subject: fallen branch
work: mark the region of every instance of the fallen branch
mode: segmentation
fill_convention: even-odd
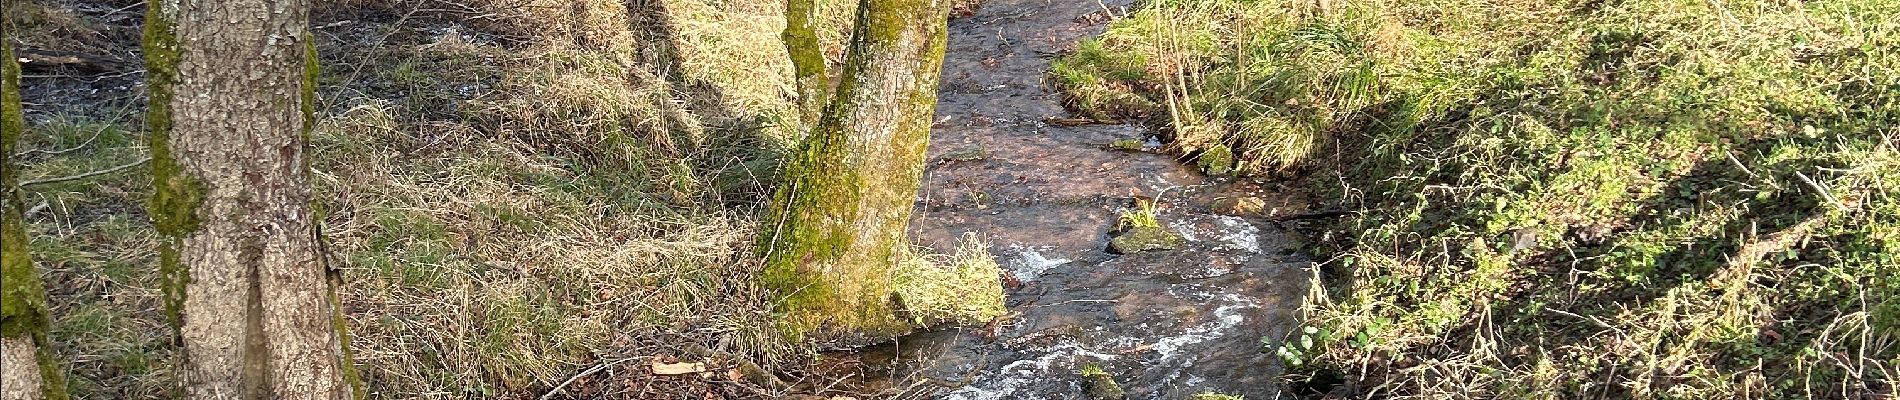
[[[22,182],[19,186],[23,188],[32,186],[64,182],[84,179],[107,174],[116,173],[137,166],[144,164],[150,161],[151,157],[146,157],[134,162],[102,170],[69,176],[43,179]]]
[[[1560,315],[1579,319],[1605,329],[1617,331],[1620,333],[1620,329],[1618,329],[1606,322],[1594,316],[1585,316],[1554,308],[1545,308],[1545,311]]]
[[[110,126],[105,126],[96,130],[89,138],[77,145],[68,148],[56,150],[35,149],[29,150],[14,154],[13,157],[20,158],[34,154],[55,155],[59,155],[82,149],[90,145],[98,139]]]

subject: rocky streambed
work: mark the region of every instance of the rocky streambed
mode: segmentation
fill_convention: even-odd
[[[1046,79],[1050,58],[1103,29],[1112,16],[1127,12],[1127,1],[1065,0],[989,0],[973,15],[952,20],[930,160],[911,230],[918,242],[941,251],[952,249],[958,237],[972,231],[987,239],[1007,274],[1009,315],[991,326],[918,334],[889,345],[845,355],[866,366],[865,379],[878,382],[882,395],[909,398],[982,399],[1052,399],[1085,398],[1182,399],[1211,392],[1269,400],[1278,396],[1281,362],[1267,347],[1298,328],[1298,304],[1310,281],[1309,261],[1295,252],[1297,238],[1270,218],[1305,211],[1298,195],[1266,184],[1211,178],[1159,151],[1150,131],[1138,125],[1074,121]],[[1122,237],[1123,214],[1154,216],[1145,238]],[[1141,241],[1121,244],[1111,251],[1115,239]]]

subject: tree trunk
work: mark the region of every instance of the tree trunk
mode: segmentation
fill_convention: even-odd
[[[297,0],[149,0],[144,51],[147,59],[150,96],[148,120],[155,189],[148,208],[163,238],[160,255],[167,310],[182,347],[180,375],[187,397],[202,399],[252,398],[337,399],[353,396],[353,382],[330,275],[320,251],[317,222],[312,212],[305,143],[315,110],[315,55],[308,28],[308,2]]]
[[[826,73],[827,62],[816,32],[817,7],[814,0],[786,0],[786,26],[782,33],[782,38],[794,67],[794,82],[796,86],[800,116],[800,134],[809,131],[820,119],[830,91],[830,76]]]
[[[0,400],[68,399],[63,377],[52,356],[47,334],[49,319],[46,307],[46,293],[30,257],[23,219],[23,201],[18,183],[18,173],[10,158],[24,129],[24,119],[19,89],[21,71],[10,44],[13,0],[0,0],[0,210],[0,268]]]
[[[813,335],[824,340],[845,339],[849,336],[889,336],[910,329],[894,315],[891,299],[893,271],[907,244],[905,232],[919,184],[935,102],[945,42],[947,0],[862,0],[839,87],[816,126],[802,139],[786,165],[761,238],[766,265],[762,282],[780,296],[775,305],[793,333]]]

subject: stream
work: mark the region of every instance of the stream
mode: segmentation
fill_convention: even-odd
[[[902,398],[983,399],[1046,399],[1101,398],[1079,372],[1086,363],[1101,367],[1133,399],[1185,399],[1208,391],[1265,400],[1279,397],[1280,362],[1261,341],[1266,337],[1276,342],[1297,327],[1298,306],[1310,280],[1309,260],[1295,253],[1295,236],[1264,217],[1301,211],[1305,203],[1291,191],[1241,180],[1208,178],[1169,155],[1153,151],[1110,150],[1106,145],[1118,139],[1143,140],[1152,149],[1160,144],[1140,125],[1050,123],[1070,116],[1047,76],[1050,59],[1105,28],[1111,16],[1124,14],[1128,1],[1066,0],[989,0],[973,15],[952,19],[928,167],[910,231],[913,239],[938,252],[953,251],[957,237],[972,231],[987,239],[1005,274],[1010,314],[991,326],[917,334],[883,346],[832,356],[858,366],[863,385],[882,388],[875,395]],[[1135,195],[1156,198],[1160,225],[1181,235],[1185,242],[1179,249],[1117,255],[1106,251],[1112,230]],[[1220,200],[1249,198],[1264,209],[1242,217],[1213,212]]]

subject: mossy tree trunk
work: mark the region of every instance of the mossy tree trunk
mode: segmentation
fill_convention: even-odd
[[[840,83],[819,121],[799,144],[784,168],[761,239],[766,262],[763,282],[779,296],[775,305],[793,332],[827,340],[894,335],[910,329],[894,313],[891,300],[893,271],[904,252],[906,229],[921,177],[944,51],[948,5],[947,0],[862,0]]]
[[[24,118],[19,88],[21,71],[11,48],[11,18],[14,0],[0,0],[0,209],[0,278],[0,400],[68,399],[63,376],[52,355],[47,333],[49,320],[44,287],[30,258],[23,218],[23,202],[16,169],[10,158],[24,129]]]
[[[180,373],[186,397],[201,399],[268,398],[291,399],[340,399],[354,396],[349,362],[334,302],[334,282],[320,252],[317,223],[312,212],[306,144],[315,108],[315,55],[308,28],[308,2],[303,0],[152,0],[148,2],[144,48],[151,96],[147,118],[155,185],[149,211],[163,238],[160,255],[167,312],[182,347]]]
[[[808,132],[820,119],[831,89],[831,80],[827,72],[827,62],[816,32],[817,8],[814,0],[787,0],[786,14],[787,24],[781,36],[794,67],[794,82],[797,87],[797,102],[801,119],[800,133]]]

